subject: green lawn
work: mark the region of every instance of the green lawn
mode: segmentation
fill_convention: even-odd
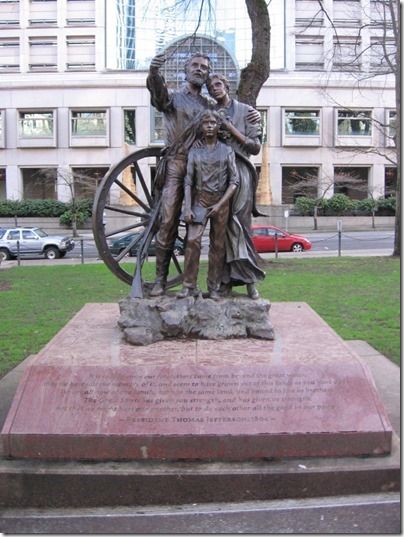
[[[400,260],[392,257],[373,257],[365,258],[339,257],[333,258],[271,260],[263,262],[263,268],[267,273],[266,279],[257,286],[262,297],[274,302],[296,301],[308,303],[344,340],[357,339],[364,340],[399,365],[400,357]],[[26,357],[37,352],[88,302],[116,302],[129,294],[130,287],[118,280],[103,264],[58,265],[51,266],[17,266],[0,272],[0,291],[2,318],[0,368],[1,377]],[[153,279],[154,262],[144,264],[143,273],[147,279]],[[202,262],[200,272],[200,285],[205,290],[206,262]]]

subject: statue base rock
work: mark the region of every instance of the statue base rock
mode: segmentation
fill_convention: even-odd
[[[233,338],[252,338],[274,340],[274,331],[269,319],[270,302],[264,299],[252,300],[245,296],[226,298],[221,298],[218,302],[211,299],[205,299],[201,296],[178,299],[174,296],[164,296],[151,299],[127,298],[119,301],[120,315],[118,325],[123,331],[125,340],[132,345],[146,345],[169,338],[184,339],[200,339],[219,340]]]

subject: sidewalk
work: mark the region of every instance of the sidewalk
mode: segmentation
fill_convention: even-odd
[[[20,266],[52,266],[69,265],[86,264],[103,263],[103,260],[96,258],[85,257],[83,261],[79,255],[76,257],[71,257],[54,260],[49,260],[44,258],[32,259],[21,259]],[[299,253],[289,252],[282,252],[278,253],[278,259],[295,259],[308,258],[331,257],[338,257],[338,251],[314,251],[310,250]],[[357,250],[341,251],[341,257],[369,257],[392,256],[392,248],[387,249]],[[0,263],[0,270],[18,266],[18,260],[11,260]],[[262,253],[258,255],[263,259],[276,259],[275,253]],[[202,254],[200,260],[207,260],[207,255]],[[148,261],[153,261],[155,257],[150,257]]]

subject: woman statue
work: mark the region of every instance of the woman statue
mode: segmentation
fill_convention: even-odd
[[[264,280],[265,274],[258,266],[258,256],[252,240],[251,231],[251,223],[252,215],[258,216],[259,214],[255,207],[256,179],[256,174],[252,172],[249,163],[250,156],[258,154],[261,147],[261,130],[259,120],[259,113],[249,106],[229,97],[229,83],[223,75],[217,74],[211,74],[207,81],[207,87],[210,94],[217,102],[218,111],[222,119],[219,135],[221,139],[231,146],[237,155],[236,162],[239,175],[239,185],[232,198],[230,214],[226,238],[226,260],[222,280],[222,288],[223,294],[228,293],[233,286],[247,285],[247,295],[254,300],[260,298],[254,282]]]

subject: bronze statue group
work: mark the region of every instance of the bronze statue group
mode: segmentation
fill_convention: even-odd
[[[254,300],[260,298],[254,283],[265,278],[265,273],[258,267],[257,254],[251,238],[251,217],[259,214],[255,207],[256,180],[249,164],[249,156],[259,154],[261,143],[260,115],[255,109],[230,97],[228,82],[224,76],[210,72],[210,59],[202,53],[195,53],[185,62],[185,86],[177,91],[168,89],[160,70],[166,60],[163,54],[159,54],[151,61],[147,83],[151,98],[151,104],[164,115],[166,133],[164,157],[164,175],[160,185],[161,191],[161,221],[156,237],[156,280],[149,296],[159,296],[165,293],[170,261],[181,217],[187,226],[183,287],[177,294],[177,299],[199,294],[197,281],[203,233],[209,221],[209,256],[208,261],[207,296],[214,300],[229,294],[234,286],[246,285],[248,297]],[[202,88],[206,84],[211,99],[202,95]]]

